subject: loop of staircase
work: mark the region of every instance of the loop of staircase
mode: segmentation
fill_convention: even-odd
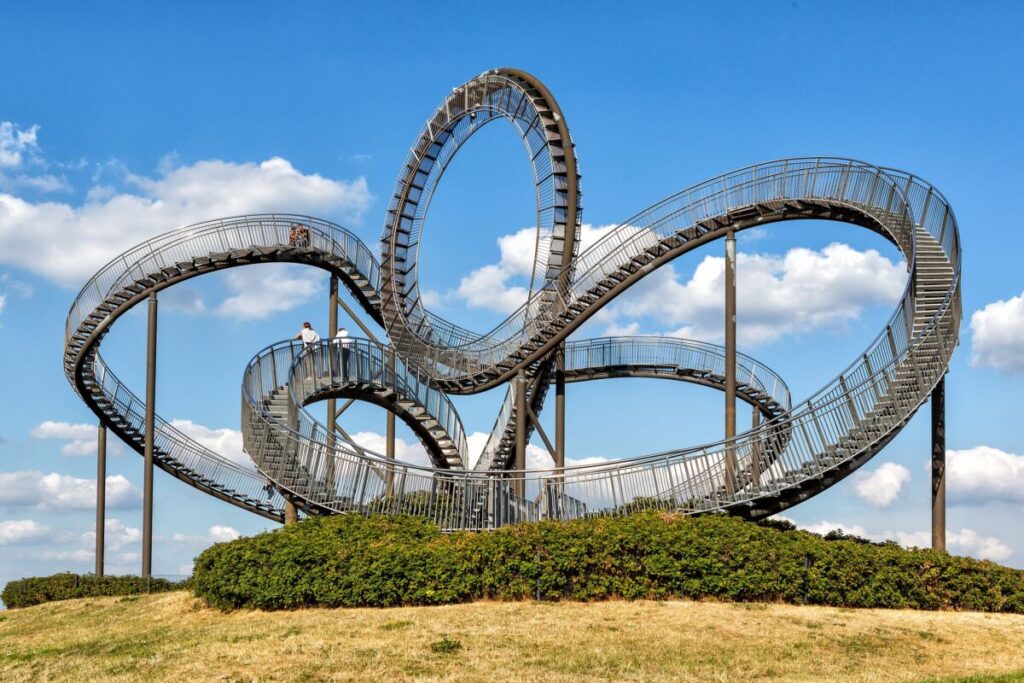
[[[653,507],[691,512],[728,511],[757,519],[818,494],[856,469],[888,443],[923,403],[947,369],[961,323],[959,232],[953,211],[939,190],[913,175],[852,160],[822,157],[780,160],[739,169],[677,193],[629,219],[573,259],[579,219],[575,156],[565,123],[545,88],[519,72],[501,70],[480,76],[453,93],[431,119],[399,181],[382,241],[383,263],[349,231],[312,217],[288,215],[243,216],[191,226],[150,240],[111,261],[81,290],[68,315],[64,361],[67,377],[89,407],[128,444],[141,453],[144,406],[99,356],[99,345],[115,320],[153,293],[200,274],[253,263],[290,262],[317,266],[339,277],[365,311],[389,330],[390,347],[357,340],[348,357],[328,343],[304,350],[292,344],[277,344],[258,354],[247,370],[243,395],[243,436],[257,469],[210,452],[158,417],[155,439],[155,461],[162,468],[199,489],[269,518],[280,519],[283,493],[308,513],[360,511],[427,515],[446,528],[488,528],[519,520],[627,513]],[[683,341],[616,339],[567,341],[567,337],[622,292],[674,258],[733,232],[775,222],[806,219],[844,221],[872,230],[894,243],[905,256],[910,278],[898,306],[880,334],[848,368],[808,398],[792,407],[782,381],[752,360],[741,357],[739,394],[763,413],[765,424],[728,440],[613,462],[518,472],[507,470],[515,416],[510,392],[477,469],[467,471],[465,435],[447,394],[478,393],[526,373],[529,404],[538,413],[551,380],[553,354],[564,345],[568,381],[626,376],[670,377],[720,387],[724,377],[719,351],[707,346],[703,360],[691,356],[701,345]],[[533,160],[549,159],[551,173],[537,178],[541,241],[528,302],[489,332],[476,335],[423,310],[415,285],[415,256],[429,197],[451,157],[485,118],[501,117],[520,127]],[[358,397],[390,408],[412,427],[432,455],[432,468],[388,460],[320,426],[302,406],[327,397]],[[308,229],[308,238],[296,246],[289,232],[298,224]],[[261,493],[268,477],[278,490]]]

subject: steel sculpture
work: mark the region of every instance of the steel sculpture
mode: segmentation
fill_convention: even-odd
[[[581,196],[575,149],[564,117],[550,92],[535,78],[519,70],[497,68],[453,89],[427,121],[401,170],[386,216],[378,259],[367,245],[343,227],[309,216],[274,214],[220,219],[165,233],[113,259],[88,282],[73,303],[67,320],[64,368],[70,383],[106,427],[165,472],[217,498],[277,521],[303,514],[368,513],[425,515],[447,529],[488,529],[524,520],[577,518],[658,508],[690,513],[727,512],[758,519],[805,500],[846,477],[885,446],[934,392],[933,412],[944,404],[944,375],[957,342],[961,318],[959,233],[952,209],[939,191],[915,175],[854,160],[828,157],[787,159],[749,166],[692,186],[641,211],[580,252]],[[158,291],[204,273],[268,261],[318,266],[332,275],[332,332],[336,322],[337,282],[343,284],[360,308],[388,331],[388,343],[356,338],[347,347],[327,341],[308,347],[286,340],[257,352],[243,372],[242,432],[253,467],[238,464],[195,442],[154,413],[156,301]],[[845,370],[808,398],[793,405],[784,381],[762,364],[735,351],[734,235],[746,228],[799,219],[825,219],[858,225],[889,239],[906,256],[909,282],[887,326]],[[537,203],[537,247],[528,300],[487,334],[466,330],[426,310],[416,281],[420,245],[433,192],[455,154],[478,129],[501,118],[518,130],[533,168]],[[564,383],[623,376],[667,378],[719,388],[727,395],[727,435],[719,442],[588,466],[565,466]],[[566,340],[571,333],[619,294],[674,258],[720,238],[730,244],[726,348],[680,339],[652,337]],[[418,466],[360,447],[335,422],[337,400],[367,400],[388,409],[391,445],[396,417],[407,424],[427,448],[433,466]],[[148,298],[150,305],[148,399],[140,399],[119,379],[98,352],[104,336],[119,317]],[[504,384],[509,387],[484,452],[469,469],[465,432],[449,395],[475,393]],[[535,427],[552,454],[554,467],[526,470],[524,447]],[[554,445],[537,421],[550,385],[556,385],[556,430]],[[754,428],[736,433],[733,395],[753,406]],[[329,400],[330,424],[318,423],[305,406]],[[151,475],[147,474],[146,533],[151,536]],[[939,445],[945,419],[937,412],[935,443]]]

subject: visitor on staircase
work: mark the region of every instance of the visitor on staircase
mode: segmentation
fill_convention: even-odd
[[[342,378],[346,377],[349,373],[349,360],[353,341],[346,328],[340,326],[332,342],[340,348],[341,365],[340,374]]]

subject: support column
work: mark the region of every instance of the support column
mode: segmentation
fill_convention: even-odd
[[[329,431],[327,435],[328,454],[325,473],[327,485],[333,497],[336,492],[335,469],[334,465],[333,448],[335,444],[335,426],[337,418],[337,410],[336,399],[330,397],[327,401],[327,425]],[[330,341],[327,347],[328,361],[328,367],[332,368],[333,375],[335,366],[333,360],[335,350],[334,339],[338,330],[338,277],[332,274],[329,285],[329,317],[328,326]]]
[[[555,426],[555,465],[558,474],[561,474],[565,464],[565,380],[564,341],[558,348],[556,355],[555,383],[556,387]]]
[[[515,393],[516,419],[515,458],[513,469],[518,471],[514,484],[515,493],[521,498],[525,495],[525,487],[522,472],[526,466],[526,459],[525,455],[526,447],[527,422],[529,418],[526,407],[526,379],[524,371],[520,371],[517,377],[514,389]]]
[[[107,431],[105,426],[101,423],[98,428],[97,447],[96,518],[95,569],[95,575],[101,578],[104,574],[105,536],[105,490],[106,468],[106,449]]]
[[[286,499],[285,501],[284,508],[285,525],[289,525],[297,523],[298,519],[297,510],[296,506],[291,502]]]
[[[736,244],[734,231],[730,229],[727,234],[726,241],[725,274],[725,436],[727,440],[735,437],[736,431],[736,257]],[[726,445],[725,464],[725,489],[731,496],[735,491],[736,455],[734,445],[730,443]]]
[[[761,458],[761,442],[760,438],[755,438],[752,442],[752,449],[751,474],[754,486],[759,488],[760,484],[761,470],[762,465]],[[753,407],[752,426],[755,432],[760,425],[761,413],[757,406]]]
[[[931,397],[932,457],[932,549],[946,552],[945,458],[946,449],[945,428],[945,375],[933,390]]]
[[[284,504],[284,524],[287,525],[295,524],[298,520],[297,506],[287,497],[285,497]],[[289,427],[293,430],[297,430],[297,408],[289,392],[288,399],[288,408],[287,419]],[[285,449],[290,452],[291,456],[297,461],[298,457],[298,444],[293,438],[289,438],[286,442]],[[284,462],[289,461],[286,458]],[[280,465],[278,469],[280,472]]]
[[[394,467],[392,463],[395,459],[395,434],[396,426],[395,415],[392,411],[387,411],[386,430],[386,457],[389,462],[387,466],[385,483],[386,487],[386,496],[393,496],[394,490]]]
[[[146,392],[144,426],[145,433],[144,454],[143,518],[141,572],[143,577],[150,577],[152,565],[153,509],[154,443],[155,439],[155,409],[158,302],[156,292],[152,291],[149,296],[148,307],[147,355],[146,368]]]

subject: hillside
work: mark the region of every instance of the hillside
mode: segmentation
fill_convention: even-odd
[[[1024,615],[845,609],[803,606],[685,602],[521,603],[479,603],[437,607],[223,612],[204,607],[187,592],[146,596],[75,600],[4,612],[0,617],[0,680],[266,680],[299,681],[337,680],[556,681],[704,681],[708,680],[879,681],[957,680],[972,674],[1000,674],[968,679],[972,681],[1024,681]]]

